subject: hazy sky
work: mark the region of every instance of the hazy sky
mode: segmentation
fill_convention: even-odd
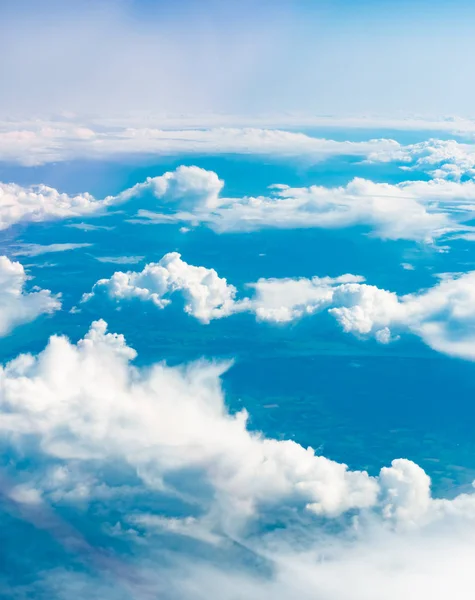
[[[61,111],[98,114],[123,113],[134,110],[198,113],[227,112],[241,114],[296,112],[316,114],[407,114],[472,116],[475,85],[469,61],[475,53],[475,4],[464,0],[455,0],[451,3],[397,0],[274,0],[204,1],[192,0],[65,1],[0,0],[0,76],[2,83],[0,106],[1,116],[43,114]]]

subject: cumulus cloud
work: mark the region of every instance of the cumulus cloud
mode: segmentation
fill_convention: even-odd
[[[255,314],[257,319],[263,321],[284,323],[299,319],[305,316],[313,314],[331,305],[335,288],[345,283],[365,281],[363,277],[347,274],[336,278],[320,277],[294,279],[290,278],[276,279],[261,279],[255,283],[247,285],[254,290],[254,297],[243,304]]]
[[[448,274],[437,284],[431,288],[399,297],[395,293],[364,283],[351,276],[333,279],[330,284],[323,278],[292,280],[262,280],[252,286],[256,288],[256,296],[249,300],[249,306],[260,320],[279,322],[289,321],[326,309],[332,315],[346,332],[365,337],[373,336],[381,343],[388,343],[398,338],[401,333],[411,333],[421,338],[424,343],[439,352],[469,360],[475,360],[475,272],[459,274]]]
[[[190,265],[182,260],[179,253],[168,253],[157,263],[148,263],[141,272],[115,272],[110,279],[99,280],[93,287],[92,292],[84,295],[82,301],[85,302],[98,295],[105,294],[116,301],[136,299],[144,301],[149,301],[159,308],[163,308],[170,303],[170,295],[179,291],[185,299],[185,311],[206,324],[212,319],[224,317],[236,311],[236,304],[234,299],[236,294],[236,287],[227,284],[226,279],[220,278],[215,270],[199,266]]]
[[[347,274],[334,278],[329,277],[265,279],[246,285],[253,290],[253,295],[239,298],[235,287],[213,269],[191,265],[182,260],[178,253],[168,253],[159,262],[146,265],[142,271],[115,272],[110,279],[98,280],[90,293],[84,294],[82,301],[86,302],[96,297],[105,296],[117,302],[135,299],[152,302],[160,310],[170,303],[172,294],[180,293],[185,301],[185,311],[204,323],[238,313],[249,312],[255,315],[257,320],[272,323],[287,323],[326,310],[332,315],[346,332],[365,337],[372,337],[384,344],[394,341],[403,333],[411,333],[419,337],[432,348],[440,352],[475,361],[475,272],[447,274],[432,288],[399,297],[396,293],[365,283],[363,277]]]
[[[399,297],[395,293],[364,283],[359,279],[349,275],[331,280],[330,284],[323,278],[292,280],[262,280],[253,285],[256,289],[256,296],[249,300],[248,307],[262,320],[281,322],[289,321],[326,309],[337,321],[345,331],[365,337],[373,336],[381,343],[388,343],[398,338],[401,333],[412,333],[436,351],[470,360],[475,360],[475,272],[448,274],[437,284],[431,288]]]
[[[61,307],[58,295],[54,295],[48,290],[39,290],[27,292],[25,288],[27,276],[21,263],[11,261],[5,256],[0,256],[0,336],[5,336],[18,325],[32,321],[42,314],[49,314],[57,310]]]
[[[344,186],[329,188],[322,186],[295,188],[280,184],[271,186],[269,196],[235,198],[217,197],[220,190],[215,172],[201,170],[199,180],[189,167],[182,167],[176,171],[138,185],[123,193],[129,197],[143,190],[146,185],[161,202],[175,203],[175,214],[162,214],[147,210],[139,210],[138,217],[155,222],[169,222],[174,219],[179,222],[204,223],[219,232],[234,231],[250,231],[265,228],[344,228],[360,225],[368,227],[373,234],[384,239],[403,239],[430,242],[450,232],[471,230],[470,226],[462,224],[473,216],[475,197],[475,185],[474,181],[454,182],[440,179],[428,181],[408,181],[397,184],[377,183],[357,177]],[[169,193],[169,182],[179,179],[180,195],[171,188]]]
[[[108,333],[105,321],[97,321],[76,345],[64,337],[53,336],[39,355],[21,355],[0,369],[0,430],[11,457],[9,469],[17,480],[8,489],[8,499],[21,507],[25,518],[31,513],[38,520],[47,507],[68,506],[79,528],[91,525],[89,508],[102,499],[100,515],[102,534],[121,539],[130,549],[127,564],[116,569],[113,581],[133,586],[123,598],[151,598],[160,579],[170,598],[276,598],[287,600],[293,597],[355,600],[385,598],[397,600],[406,588],[415,600],[422,589],[431,589],[434,600],[446,599],[447,586],[466,594],[459,575],[471,572],[475,526],[475,494],[458,494],[452,500],[432,497],[429,477],[418,465],[406,459],[396,459],[376,475],[354,471],[290,440],[277,440],[249,430],[245,410],[232,415],[226,407],[219,377],[228,365],[206,362],[177,367],[156,364],[148,367],[133,366],[136,354],[121,335]],[[159,558],[171,536],[188,540],[185,546],[176,541],[165,562]],[[51,517],[42,523],[42,529],[61,529]],[[56,572],[55,589],[68,584]],[[87,547],[79,529],[77,549]],[[166,508],[180,505],[181,517]],[[69,550],[75,549],[69,529]],[[22,460],[22,471],[16,469],[16,460]],[[161,498],[173,499],[172,504],[157,501]],[[33,463],[24,462],[33,452]],[[145,505],[136,499],[149,498]]]
[[[157,198],[174,206],[178,206],[184,210],[211,210],[217,207],[221,201],[219,196],[225,184],[216,173],[194,166],[179,166],[175,171],[166,173],[161,176],[149,178],[144,182],[137,184],[121,193],[116,199],[123,201],[138,197],[147,192],[151,193]]]
[[[231,415],[226,408],[219,377],[229,365],[209,362],[201,362],[179,367],[157,364],[147,368],[133,367],[136,354],[121,335],[108,333],[105,321],[95,321],[84,339],[73,345],[66,337],[53,336],[40,355],[21,355],[1,368],[0,428],[15,450],[25,450],[33,437],[39,439],[41,451],[53,462],[46,463],[48,476],[26,485],[26,480],[13,493],[23,502],[37,502],[41,496],[54,498],[65,494],[71,482],[64,464],[119,460],[133,467],[142,485],[161,492],[174,493],[170,473],[195,468],[213,488],[211,495],[205,489],[203,499],[206,509],[212,509],[213,518],[225,518],[213,503],[245,520],[254,519],[267,506],[285,503],[313,515],[336,517],[350,510],[375,510],[385,519],[405,527],[429,523],[440,518],[458,503],[430,498],[430,479],[419,466],[405,459],[396,460],[375,478],[362,471],[351,471],[344,465],[315,454],[313,448],[304,448],[294,441],[272,439],[248,430],[246,410]],[[475,507],[457,507],[466,515],[475,517]],[[102,491],[90,486],[91,496]],[[223,520],[219,527],[232,526]],[[56,369],[60,360],[63,369]]]
[[[316,514],[336,516],[352,508],[373,506],[377,497],[377,483],[367,473],[349,471],[347,467],[322,457],[292,441],[278,441],[248,432],[246,411],[231,415],[226,411],[218,376],[227,368],[225,364],[202,363],[176,368],[159,365],[140,370],[130,364],[137,354],[125,342],[123,336],[107,333],[105,322],[94,322],[87,336],[75,346],[64,337],[53,337],[44,351],[38,356],[20,355],[1,370],[1,413],[0,428],[5,435],[12,435],[12,443],[20,450],[33,435],[40,439],[42,452],[58,461],[57,467],[67,461],[120,460],[132,466],[143,483],[152,489],[164,490],[166,474],[190,468],[197,469],[214,489],[214,499],[226,513],[215,517],[224,518],[235,513],[236,518],[251,518],[259,508],[281,503],[291,503]],[[43,493],[60,494],[70,482],[54,468]],[[57,369],[58,360],[63,368]]]
[[[162,213],[139,208],[137,222],[176,222],[182,224],[205,224],[218,232],[251,231],[266,228],[344,228],[361,225],[382,239],[402,239],[431,242],[447,234],[466,235],[474,229],[465,223],[473,218],[475,203],[475,182],[471,180],[460,182],[437,179],[429,181],[407,181],[397,184],[377,183],[356,177],[346,185],[333,188],[315,185],[310,187],[294,188],[281,184],[271,185],[268,196],[229,198],[222,194],[224,183],[215,172],[192,166],[180,166],[175,170],[137,184],[115,195],[99,200],[87,193],[72,196],[43,185],[25,188],[15,184],[0,184],[0,229],[4,229],[20,221],[33,222],[98,214],[113,206],[151,196]]]
[[[401,168],[409,170],[421,170],[429,173],[432,177],[459,181],[463,177],[472,179],[475,175],[475,145],[464,143],[453,140],[430,139],[426,141],[404,146],[390,148],[382,151],[377,150],[367,158],[369,162],[401,162],[407,164]]]
[[[80,194],[73,196],[59,192],[55,189],[44,185],[25,187],[15,184],[0,183],[0,231],[20,222],[38,222],[75,217],[97,213],[107,205],[108,201],[98,202],[88,193]]]

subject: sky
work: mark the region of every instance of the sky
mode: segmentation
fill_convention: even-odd
[[[332,1],[223,2],[186,0],[172,3],[167,1],[43,2],[39,11],[36,2],[4,0],[0,9],[3,48],[0,74],[4,83],[0,109],[5,114],[48,114],[66,111],[97,114],[136,111],[201,113],[218,112],[249,115],[289,112],[312,114],[456,115],[469,117],[472,113],[473,78],[464,65],[474,49],[472,30],[473,3],[461,0],[450,3],[371,1],[362,2]]]
[[[306,0],[62,1],[0,1],[0,519],[0,600],[269,600],[472,600],[475,532],[475,124],[471,104],[474,7],[472,2]]]

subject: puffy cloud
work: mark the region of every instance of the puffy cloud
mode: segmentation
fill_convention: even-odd
[[[236,299],[237,289],[223,278],[213,269],[191,265],[182,260],[180,254],[175,252],[166,254],[158,263],[148,263],[142,271],[115,272],[111,278],[98,280],[90,292],[83,295],[82,302],[90,301],[95,297],[105,296],[112,300],[119,302],[135,299],[152,302],[157,308],[162,309],[171,304],[170,296],[179,291],[185,300],[185,311],[204,323],[240,312],[254,312],[258,320],[273,322],[288,322],[316,312],[331,305],[335,289],[347,282],[363,282],[364,278],[349,274],[334,278],[327,277],[308,279],[262,279],[247,286],[255,291],[253,297]]]
[[[409,164],[402,169],[426,171],[436,178],[458,180],[465,176],[472,178],[475,174],[475,148],[474,144],[461,143],[454,140],[447,140],[432,139],[411,145],[389,148],[389,150],[377,151],[368,157],[368,162],[388,162],[397,161]]]
[[[440,352],[475,361],[475,272],[470,272],[460,275],[449,275],[430,289],[398,298],[395,294],[372,286],[352,284],[337,289],[332,302],[337,306],[329,310],[346,331],[365,335],[374,333],[379,339],[383,331],[385,339],[389,340],[390,329],[397,331],[408,331],[420,337],[427,345]]]
[[[141,272],[115,272],[110,279],[99,280],[93,287],[92,292],[83,296],[83,301],[88,301],[94,296],[104,293],[110,298],[118,301],[123,300],[138,299],[144,301],[150,301],[159,308],[163,308],[170,303],[169,295],[179,291],[185,299],[185,311],[206,324],[212,319],[224,317],[236,311],[237,306],[234,300],[236,290],[233,285],[228,285],[225,278],[220,278],[214,269],[190,265],[182,260],[178,253],[168,253],[157,263],[148,263]]]
[[[21,509],[21,515],[54,534],[69,552],[90,553],[97,571],[106,571],[121,590],[121,596],[109,584],[100,597],[149,598],[164,586],[166,597],[195,598],[218,597],[233,600],[241,598],[289,600],[294,597],[355,600],[386,598],[397,600],[403,591],[415,600],[428,590],[434,600],[444,600],[455,590],[460,598],[469,598],[475,533],[475,494],[460,494],[449,500],[431,496],[430,478],[418,465],[406,459],[397,459],[373,477],[316,454],[293,441],[272,439],[248,429],[246,412],[232,414],[227,410],[219,378],[227,365],[203,362],[173,368],[162,364],[139,367],[132,365],[136,354],[120,335],[108,333],[104,321],[97,321],[78,344],[54,335],[39,355],[21,355],[0,369],[0,429],[10,457],[8,469],[16,479],[3,494]],[[100,525],[103,536],[122,540],[112,562],[86,543],[81,532],[94,526],[94,503],[100,501]],[[93,589],[91,575],[69,569],[69,579],[54,571],[55,597],[68,597],[73,590]],[[74,514],[77,531],[68,528],[52,510],[57,506],[67,506],[69,514]],[[43,572],[40,585],[53,585]],[[159,502],[159,498],[172,498],[172,503]]]
[[[205,498],[205,503],[220,520],[233,516],[238,520],[252,518],[260,507],[289,503],[317,514],[335,516],[352,508],[372,506],[376,502],[377,483],[364,472],[349,471],[346,466],[322,457],[292,441],[276,441],[248,431],[246,411],[231,415],[226,410],[219,380],[225,364],[202,363],[176,368],[158,365],[142,370],[130,365],[137,353],[126,345],[123,336],[107,333],[105,323],[99,320],[76,346],[63,337],[52,337],[46,349],[37,356],[22,355],[6,365],[0,373],[1,405],[0,428],[16,448],[22,450],[31,442],[31,436],[38,438],[42,452],[57,461],[46,482],[44,492],[57,494],[70,484],[64,476],[53,475],[61,465],[70,461],[110,461],[118,459],[132,466],[145,486],[163,491],[167,474],[188,469],[196,469],[214,490],[213,498]],[[59,360],[63,368],[56,368]]]
[[[43,185],[37,185],[26,187],[11,183],[10,184],[0,183],[0,231],[20,222],[38,222],[92,215],[103,214],[108,207],[123,203],[148,193],[167,203],[179,204],[183,209],[193,209],[212,210],[219,202],[219,194],[224,184],[215,173],[193,166],[181,166],[172,172],[167,172],[161,176],[150,178],[114,196],[108,196],[103,199],[97,199],[87,192],[73,196],[60,192],[54,188]],[[70,226],[86,230],[102,228],[107,230],[107,227],[77,223]],[[55,244],[51,247],[61,247]]]
[[[17,262],[12,262],[5,256],[0,256],[0,336],[4,336],[18,325],[32,321],[42,314],[49,314],[59,309],[61,305],[58,295],[54,295],[48,290],[25,291],[27,276],[22,265]]]
[[[219,377],[229,365],[209,362],[201,362],[173,368],[162,364],[140,368],[132,365],[137,353],[128,346],[122,335],[108,333],[105,321],[95,321],[84,338],[74,345],[65,337],[53,336],[39,355],[22,355],[3,366],[0,372],[0,429],[16,451],[26,452],[36,437],[41,452],[48,458],[42,477],[20,483],[13,493],[24,502],[37,501],[41,496],[58,498],[67,492],[71,483],[69,467],[118,460],[134,469],[142,485],[162,493],[178,493],[185,482],[169,476],[194,469],[213,489],[196,498],[219,521],[219,527],[232,527],[226,516],[234,516],[238,523],[254,518],[267,507],[285,504],[313,515],[336,517],[349,510],[374,510],[384,518],[405,527],[438,520],[447,506],[454,506],[453,501],[431,499],[430,480],[421,468],[406,459],[396,460],[375,478],[362,471],[351,471],[344,465],[315,454],[312,448],[305,448],[293,441],[272,439],[247,429],[247,414],[245,410],[233,415],[226,409]],[[103,493],[88,482],[89,494]]]
[[[361,225],[370,228],[373,234],[384,239],[403,239],[430,242],[450,232],[471,230],[470,226],[462,224],[473,217],[475,197],[475,182],[468,181],[460,183],[440,179],[428,181],[408,181],[397,184],[376,183],[356,177],[345,186],[330,188],[319,186],[292,188],[281,184],[272,186],[268,196],[236,198],[216,197],[219,192],[215,173],[208,171],[207,177],[202,172],[197,184],[195,174],[183,168],[180,173],[180,189],[185,191],[178,196],[173,192],[168,196],[166,186],[160,185],[157,199],[176,202],[176,214],[162,214],[144,210],[138,212],[139,217],[158,222],[176,221],[203,222],[219,232],[234,231],[249,231],[267,228],[343,228]],[[208,200],[203,201],[203,181],[208,178]],[[134,187],[123,194],[133,194]],[[163,177],[173,178],[173,174],[167,174]],[[151,179],[146,185],[153,185]],[[183,182],[188,178],[188,185]]]
[[[247,308],[255,313],[258,320],[284,323],[299,319],[304,316],[313,314],[331,305],[335,288],[344,283],[365,281],[362,277],[348,274],[336,278],[324,277],[293,279],[289,278],[279,279],[261,279],[257,282],[249,285],[255,292],[253,298],[244,303]]]
[[[184,210],[211,210],[217,207],[220,202],[219,196],[225,183],[217,177],[216,173],[194,166],[179,166],[176,170],[154,178],[148,178],[145,182],[137,184],[121,193],[117,198],[118,201],[125,201],[148,192],[167,203],[180,206]]]
[[[15,184],[0,183],[0,230],[5,229],[18,222],[37,222],[74,217],[93,214],[104,208],[106,201],[100,202],[95,200],[90,194],[86,193],[73,196],[59,192],[55,189],[44,185],[25,187]]]
[[[138,211],[139,220],[153,222],[204,223],[218,232],[237,231],[249,231],[266,228],[343,228],[361,225],[367,227],[375,235],[384,239],[403,239],[430,242],[446,234],[468,235],[474,228],[463,223],[473,218],[475,203],[475,181],[456,182],[439,179],[428,181],[408,181],[393,185],[356,178],[344,186],[333,188],[318,186],[294,188],[279,184],[271,186],[269,196],[230,198],[222,195],[224,183],[216,173],[194,166],[180,166],[174,171],[148,179],[116,195],[99,200],[87,193],[71,196],[44,185],[25,188],[15,184],[0,184],[0,228],[4,229],[20,221],[32,222],[99,214],[110,207],[149,195],[155,198],[158,207],[165,211],[161,213],[143,209]]]
[[[119,302],[134,299],[151,302],[160,309],[167,306],[173,293],[179,292],[185,300],[185,311],[204,323],[237,313],[248,312],[255,314],[257,320],[278,323],[286,323],[326,310],[332,315],[346,332],[365,337],[374,337],[383,344],[396,340],[400,333],[408,332],[420,337],[426,344],[437,351],[475,361],[475,272],[459,274],[447,274],[432,288],[399,297],[396,293],[364,283],[364,277],[348,274],[333,278],[328,277],[269,279],[262,279],[247,285],[255,292],[250,296],[237,298],[237,290],[213,269],[191,265],[182,260],[178,253],[168,253],[157,263],[150,263],[140,272],[115,272],[110,279],[98,280],[90,293],[83,295],[83,302],[102,295]]]
[[[257,317],[263,320],[278,322],[293,320],[326,309],[338,322],[344,331],[362,336],[373,336],[381,343],[388,343],[397,338],[399,333],[408,332],[420,337],[424,343],[439,352],[475,361],[475,271],[461,274],[448,274],[437,284],[431,288],[399,297],[393,292],[360,282],[353,275],[325,282],[325,278],[309,280],[262,280],[256,284],[257,295],[249,301],[249,309],[254,311]],[[264,290],[264,295],[258,290]]]

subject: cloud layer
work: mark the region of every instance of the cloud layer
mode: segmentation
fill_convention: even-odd
[[[174,213],[157,213],[145,210],[138,211],[139,217],[155,222],[168,222],[172,220],[179,222],[204,223],[219,232],[236,231],[251,231],[266,228],[292,229],[299,228],[323,228],[334,229],[361,226],[367,227],[373,234],[383,239],[401,239],[431,242],[450,232],[471,231],[471,227],[463,223],[472,218],[475,199],[475,185],[474,181],[456,182],[439,179],[428,181],[408,181],[397,184],[376,183],[357,177],[344,186],[332,188],[317,185],[295,189],[282,184],[272,185],[268,196],[229,198],[219,195],[220,190],[215,172],[201,170],[200,177],[196,177],[197,167],[180,167],[175,171],[149,180],[124,193],[135,194],[144,192],[145,186],[162,202],[176,207]],[[170,183],[174,181],[181,191],[177,196]]]
[[[0,432],[12,458],[6,472],[12,482],[3,492],[16,507],[74,552],[87,552],[95,564],[95,576],[69,570],[63,582],[59,572],[53,573],[57,594],[102,583],[97,573],[113,575],[114,585],[100,597],[149,598],[165,585],[165,598],[247,597],[259,600],[270,596],[285,600],[293,597],[355,600],[385,598],[397,600],[404,589],[415,600],[427,588],[435,600],[446,598],[447,586],[462,592],[458,597],[467,598],[464,580],[473,556],[475,494],[461,494],[450,500],[431,497],[429,476],[418,466],[407,459],[398,459],[375,476],[346,467],[292,441],[271,439],[248,428],[246,411],[231,414],[226,407],[219,376],[228,365],[204,362],[172,368],[160,363],[143,369],[132,365],[136,354],[121,335],[108,333],[105,322],[96,321],[84,339],[75,344],[63,337],[53,336],[40,355],[21,355],[0,369]],[[88,521],[99,515],[104,536],[121,540],[122,553],[107,561],[80,537]],[[54,513],[55,507],[67,507],[80,529],[68,529]],[[175,550],[163,562],[163,541],[173,539]],[[47,573],[41,574],[42,585],[48,585]],[[22,461],[22,470],[15,471],[16,461]],[[29,467],[23,459],[35,455]]]
[[[258,320],[274,323],[287,323],[326,310],[336,319],[344,331],[366,338],[373,337],[382,343],[389,343],[403,333],[410,333],[419,337],[430,347],[440,352],[475,361],[475,273],[447,274],[432,288],[399,297],[395,293],[364,283],[364,277],[348,274],[335,278],[328,277],[269,279],[262,279],[248,285],[255,293],[251,296],[238,298],[236,288],[218,275],[214,269],[193,266],[183,261],[178,253],[168,253],[160,262],[147,264],[142,271],[115,272],[110,279],[99,280],[90,292],[83,296],[83,303],[104,295],[117,302],[134,299],[151,302],[160,309],[170,304],[172,293],[181,293],[185,301],[185,311],[204,323],[237,313],[252,312]]]
[[[152,196],[161,212],[139,209],[136,221],[154,223],[172,222],[196,225],[202,223],[219,232],[250,231],[268,228],[288,229],[305,228],[336,229],[361,226],[380,238],[394,240],[403,239],[431,243],[447,234],[467,236],[473,234],[473,227],[466,223],[474,217],[475,195],[475,181],[453,181],[441,178],[428,181],[407,181],[397,184],[378,183],[356,177],[346,185],[334,188],[315,185],[308,187],[294,188],[281,184],[271,185],[268,196],[229,198],[223,195],[224,183],[215,172],[192,166],[180,166],[175,170],[139,183],[115,196],[109,196],[99,201],[87,193],[71,196],[44,185],[25,187],[14,184],[0,184],[0,230],[19,222],[37,222],[91,215],[100,215],[110,207]]]
[[[457,180],[463,177],[474,177],[475,149],[474,144],[453,140],[431,139],[413,144],[404,145],[393,139],[382,138],[359,141],[342,141],[320,137],[295,130],[295,123],[290,131],[275,126],[226,126],[226,119],[222,119],[224,126],[206,126],[206,116],[198,124],[183,118],[181,123],[168,119],[158,119],[150,117],[141,119],[89,121],[83,121],[73,118],[50,121],[0,121],[0,161],[31,166],[70,160],[119,160],[136,155],[151,156],[239,154],[294,159],[312,164],[336,157],[352,157],[368,163],[394,163],[402,168],[429,173],[432,177]],[[440,122],[440,126],[457,128],[457,121]],[[388,128],[397,128],[398,123],[390,123]],[[367,128],[374,128],[371,121],[367,120]],[[470,122],[460,121],[462,129]],[[362,125],[355,121],[352,126],[364,126],[365,120]],[[418,126],[425,127],[422,120]]]

